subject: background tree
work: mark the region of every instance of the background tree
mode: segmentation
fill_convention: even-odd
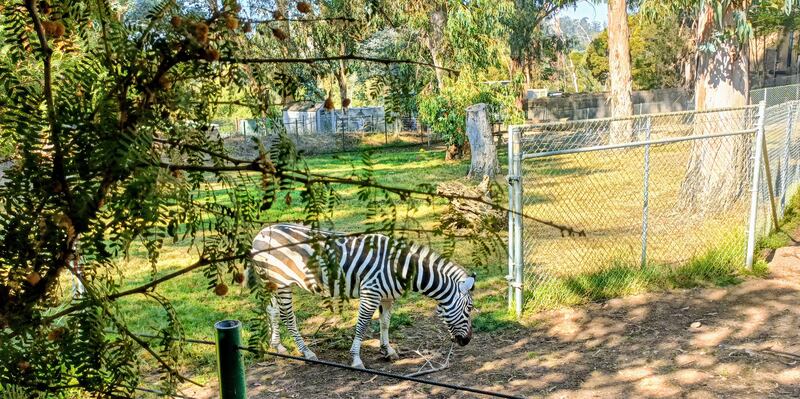
[[[564,0],[539,2],[526,0],[514,0],[513,9],[506,13],[502,19],[507,31],[511,62],[509,66],[509,74],[512,78],[519,74],[525,77],[523,89],[531,88],[542,73],[540,67],[543,54],[554,49],[560,42],[553,33],[547,33],[543,24],[546,20],[554,15],[559,10],[575,4],[575,0]]]
[[[633,114],[631,95],[632,86],[627,5],[626,0],[608,0],[608,36],[610,104],[612,117],[625,117]],[[630,134],[629,123],[612,125],[610,138],[610,142],[623,142],[628,140]]]
[[[702,2],[667,2],[666,6],[645,2],[641,5],[648,14],[656,17],[694,12],[696,16],[694,20],[696,52],[694,94],[696,110],[731,107],[740,107],[749,104],[750,77],[749,72],[749,42],[753,35],[753,28],[748,18],[748,13],[768,7],[779,8],[786,12],[790,12],[795,2],[791,0],[783,1],[715,1]],[[748,149],[749,143],[745,138],[713,141],[705,140],[696,142],[692,148],[686,177],[682,186],[682,201],[685,207],[708,209],[724,208],[732,201],[719,201],[719,197],[734,200],[745,191],[740,180],[750,167],[738,160],[748,158],[741,154]],[[701,132],[709,126],[720,124],[735,128],[737,116],[719,113],[716,120],[696,120],[696,126]]]
[[[682,86],[682,77],[683,55],[686,51],[683,39],[674,33],[680,29],[677,20],[672,18],[651,19],[641,14],[629,16],[631,62],[632,68],[632,90],[648,90],[664,88],[678,87]],[[607,31],[603,31],[590,42],[584,54],[584,63],[594,78],[603,85],[609,85],[609,68]]]

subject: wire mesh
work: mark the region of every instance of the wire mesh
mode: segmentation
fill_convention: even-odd
[[[767,107],[772,107],[776,105],[780,105],[788,102],[800,100],[800,84],[791,84],[787,85],[775,86],[751,90],[750,93],[750,98],[751,104],[757,104],[762,101],[765,101]]]
[[[515,127],[521,133],[521,151],[508,159],[522,158],[520,166],[523,214],[569,226],[586,234],[569,236],[541,224],[524,220],[521,246],[524,257],[526,307],[547,307],[644,291],[656,280],[682,283],[681,279],[721,279],[745,264],[749,215],[758,124],[758,105],[720,110],[643,115],[627,118],[557,122]],[[762,176],[758,185],[756,231],[759,236],[767,234],[774,226],[770,216],[773,202],[779,217],[800,179],[800,142],[796,133],[799,102],[790,101],[767,108],[763,122],[766,147]],[[771,186],[773,190],[773,201],[767,188]]]

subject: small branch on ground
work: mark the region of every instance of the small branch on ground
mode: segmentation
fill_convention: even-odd
[[[414,373],[406,374],[405,377],[416,377],[430,374],[445,370],[445,369],[449,368],[450,363],[450,359],[453,349],[453,345],[452,342],[444,363],[441,363],[439,367],[433,367],[430,361],[418,351],[414,351],[426,360],[426,362],[423,366],[431,364],[431,369],[425,370],[420,370]]]

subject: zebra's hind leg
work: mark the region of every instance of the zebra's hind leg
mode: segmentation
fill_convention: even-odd
[[[297,325],[296,318],[292,305],[292,294],[291,287],[284,287],[278,289],[274,295],[274,297],[277,301],[280,311],[281,319],[293,337],[298,350],[300,351],[305,358],[316,360],[317,358],[314,352],[308,348],[299,332]]]
[[[270,347],[274,350],[279,353],[284,354],[288,352],[286,348],[282,345],[280,340],[279,313],[279,308],[276,296],[272,296],[271,304],[267,307],[267,311],[270,318],[271,328],[271,332]]]
[[[350,351],[352,358],[352,367],[356,367],[365,368],[360,357],[360,349],[364,333],[369,325],[370,322],[381,301],[380,294],[372,290],[362,289],[360,293],[358,320],[356,324],[355,335]]]
[[[385,299],[380,301],[380,349],[382,354],[388,359],[394,361],[398,360],[399,356],[395,349],[389,344],[389,330],[393,303],[393,299]]]

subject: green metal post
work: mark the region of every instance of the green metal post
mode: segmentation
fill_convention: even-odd
[[[241,322],[237,320],[225,320],[215,323],[215,328],[217,332],[217,357],[220,398],[225,399],[246,399],[246,393],[245,370],[241,352],[239,348],[241,345]]]

